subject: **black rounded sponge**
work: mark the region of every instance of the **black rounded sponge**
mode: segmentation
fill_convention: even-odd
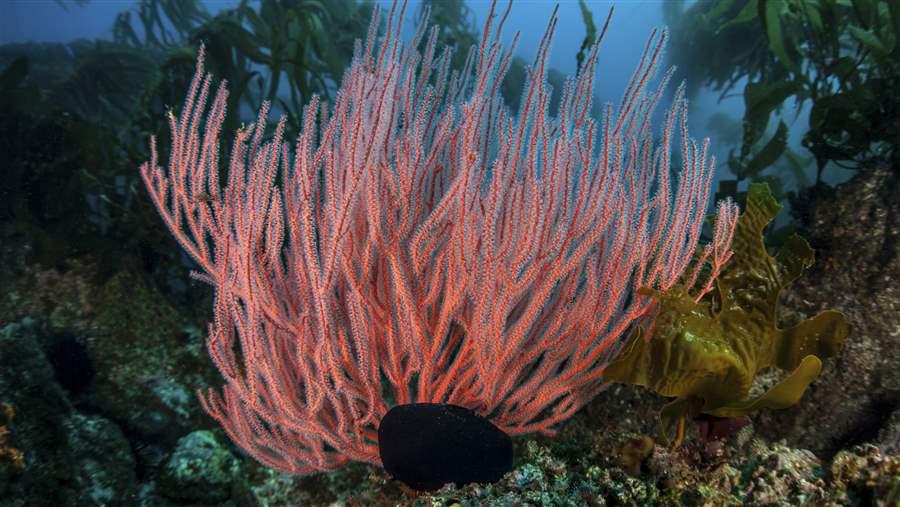
[[[490,483],[498,480],[512,467],[512,442],[509,436],[486,419],[466,408],[450,404],[416,403],[395,406],[386,413],[379,426],[379,447],[381,459],[384,467],[390,475],[416,490],[435,490],[447,483],[453,482],[460,486],[474,482]]]

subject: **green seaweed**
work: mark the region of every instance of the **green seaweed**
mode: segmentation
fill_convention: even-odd
[[[738,198],[737,188],[745,181],[770,181],[777,197],[786,197],[778,188],[793,181],[802,188],[832,182],[832,168],[863,170],[884,161],[897,170],[900,166],[900,95],[894,92],[900,84],[900,2],[894,0],[702,0],[692,1],[674,0],[663,3],[663,15],[671,31],[669,60],[691,78],[687,88],[689,98],[704,88],[718,92],[720,100],[733,95],[744,95],[744,115],[731,123],[743,133],[726,160],[734,178],[720,180],[719,195]],[[789,141],[788,130],[802,133],[802,149]],[[810,111],[808,120],[797,121],[802,110]],[[722,125],[724,116],[714,121]]]
[[[638,292],[653,298],[659,307],[650,329],[638,327],[618,356],[605,370],[604,377],[608,380],[645,386],[662,395],[676,398],[660,411],[660,439],[668,444],[671,431],[675,429],[675,447],[682,443],[686,419],[702,414],[728,418],[748,415],[762,409],[781,409],[795,405],[821,370],[823,359],[837,354],[849,333],[850,327],[844,315],[837,311],[827,310],[790,328],[780,329],[777,324],[778,293],[812,264],[814,253],[806,241],[798,235],[790,236],[776,256],[770,256],[764,243],[763,231],[781,209],[765,183],[751,185],[747,195],[746,209],[737,222],[733,245],[734,255],[718,279],[712,295],[696,303],[682,284],[663,292],[644,288]],[[758,372],[773,366],[790,372],[786,378],[760,396],[750,399],[751,385]]]

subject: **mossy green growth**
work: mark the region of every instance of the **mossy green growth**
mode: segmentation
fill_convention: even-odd
[[[813,263],[814,254],[808,243],[798,235],[790,236],[774,258],[767,253],[762,232],[781,210],[765,183],[750,185],[744,213],[739,217],[733,240],[733,256],[716,282],[716,289],[700,302],[695,302],[682,284],[663,292],[642,288],[638,293],[651,296],[659,306],[650,330],[638,328],[616,358],[605,370],[604,377],[608,380],[645,386],[664,396],[675,397],[660,413],[660,439],[667,444],[674,429],[676,447],[683,440],[685,421],[702,413],[724,418],[748,415],[760,409],[780,409],[795,405],[822,368],[822,359],[836,355],[849,334],[849,324],[841,312],[827,310],[788,329],[777,328],[777,311],[779,292]],[[791,372],[788,376],[759,397],[749,398],[751,385],[759,371],[774,366]]]

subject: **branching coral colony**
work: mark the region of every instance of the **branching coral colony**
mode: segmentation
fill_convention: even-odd
[[[270,468],[299,473],[332,470],[352,461],[382,464],[377,429],[390,407],[427,403],[464,407],[508,434],[549,433],[605,387],[603,371],[636,326],[651,327],[656,300],[637,288],[664,293],[676,285],[697,301],[710,291],[729,258],[738,209],[730,200],[719,204],[712,240],[695,259],[714,168],[707,141],[699,144],[688,137],[684,91],[680,86],[664,119],[659,142],[654,142],[649,118],[673,72],[665,72],[656,89],[649,90],[667,34],[654,31],[618,108],[606,103],[600,124],[588,115],[600,41],[591,50],[579,76],[566,80],[555,117],[548,112],[551,91],[545,82],[549,45],[558,23],[554,12],[535,56],[517,116],[505,107],[497,91],[514,53],[501,47],[499,35],[509,10],[497,17],[492,6],[480,45],[472,49],[461,72],[449,71],[450,50],[436,48],[437,32],[421,26],[408,46],[399,41],[405,5],[391,10],[380,37],[381,14],[376,7],[366,41],[359,42],[332,107],[313,98],[305,109],[293,157],[283,137],[287,120],[280,119],[270,140],[263,140],[269,106],[264,104],[255,125],[236,132],[224,189],[218,181],[220,132],[228,93],[222,82],[202,122],[213,80],[203,72],[203,50],[180,117],[170,116],[172,146],[167,170],[159,167],[155,140],[141,172],[151,198],[171,232],[202,271],[193,275],[215,288],[215,318],[209,329],[208,350],[225,379],[223,390],[200,393],[205,408],[243,449]],[[676,134],[682,160],[673,183],[669,149]]]

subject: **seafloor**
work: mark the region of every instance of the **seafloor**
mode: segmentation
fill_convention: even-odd
[[[900,171],[877,166],[836,187],[811,189],[792,203],[802,231],[817,251],[817,263],[783,295],[784,326],[829,307],[845,312],[852,325],[852,334],[838,357],[826,361],[825,370],[797,407],[754,415],[751,424],[721,441],[700,443],[692,426],[686,444],[674,451],[652,444],[656,413],[665,400],[639,388],[614,386],[560,427],[558,436],[517,438],[514,469],[496,484],[446,488],[428,495],[407,490],[377,468],[358,464],[334,473],[297,478],[272,472],[243,456],[201,411],[193,390],[214,377],[201,336],[132,266],[109,273],[86,257],[51,269],[26,263],[29,244],[3,244],[0,273],[0,506],[361,505],[785,505],[861,505],[900,506],[900,346]],[[778,380],[774,374],[759,378],[759,391]]]

